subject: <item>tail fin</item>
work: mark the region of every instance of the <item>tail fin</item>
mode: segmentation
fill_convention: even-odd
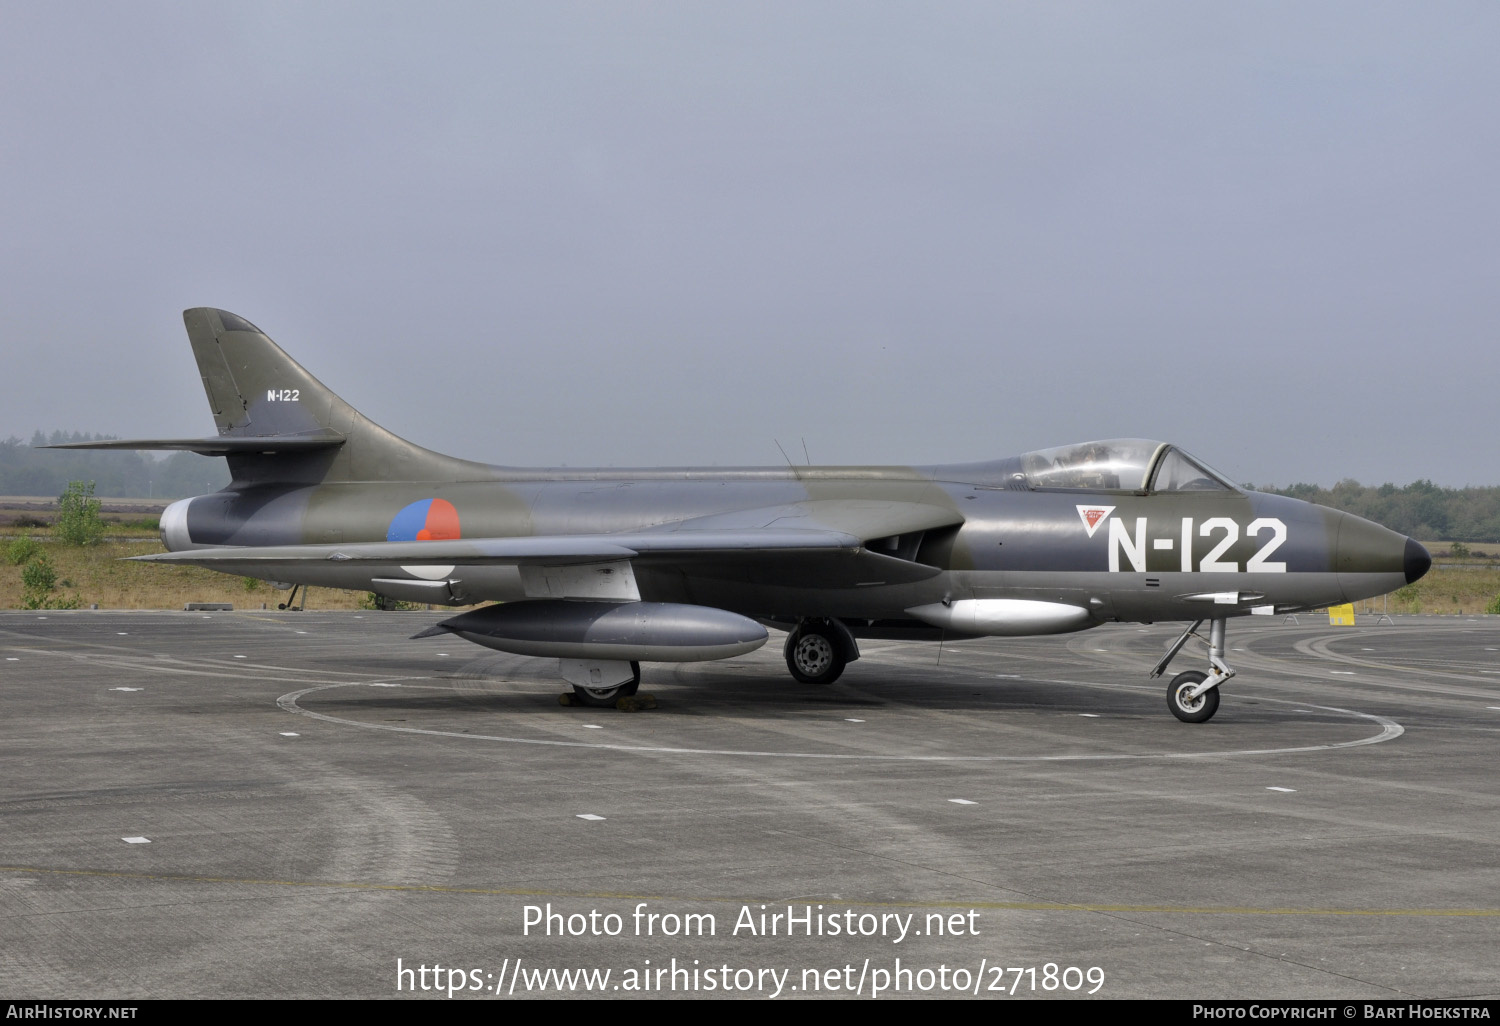
[[[264,441],[267,448],[226,454],[235,484],[451,479],[486,468],[425,449],[397,436],[369,420],[306,371],[257,327],[235,314],[212,308],[195,308],[184,311],[184,321],[221,441],[238,448]]]
[[[492,478],[492,468],[433,452],[402,439],[369,420],[308,373],[253,324],[229,312],[209,307],[185,310],[184,321],[218,432],[216,438],[120,440],[60,444],[50,448],[185,450],[227,458],[232,477],[231,490],[262,484],[290,485],[358,481],[444,481]]]

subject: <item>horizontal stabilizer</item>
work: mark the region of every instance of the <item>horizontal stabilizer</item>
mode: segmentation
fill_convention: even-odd
[[[207,456],[222,456],[248,454],[300,453],[333,448],[344,444],[346,437],[336,432],[260,436],[221,436],[209,438],[177,439],[106,440],[48,445],[41,448],[61,449],[190,451]]]

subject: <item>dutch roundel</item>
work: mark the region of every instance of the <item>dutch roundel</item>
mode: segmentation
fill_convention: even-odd
[[[409,504],[397,513],[391,522],[387,535],[387,541],[416,541],[454,539],[460,538],[460,523],[456,508],[446,500],[438,498],[428,498]]]

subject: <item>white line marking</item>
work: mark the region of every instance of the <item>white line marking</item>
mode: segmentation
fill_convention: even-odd
[[[120,636],[128,636],[128,632],[115,632]]]
[[[300,634],[304,635],[308,633],[307,631],[297,630],[299,631],[295,631],[296,634]]]
[[[860,723],[867,722],[863,719],[853,718],[845,718],[845,722]]]
[[[1100,714],[1083,713],[1081,714],[1077,714],[1081,717],[1092,718],[1099,718]]]
[[[1348,675],[1355,675],[1356,671],[1336,670],[1330,670],[1329,672],[1333,674]]]
[[[122,837],[121,840],[130,844],[147,844],[151,843],[150,839],[143,836],[137,836],[133,837]]]
[[[1094,754],[1021,756],[999,755],[893,755],[696,748],[588,742],[444,731],[367,722],[314,712],[298,705],[299,698],[333,688],[356,686],[362,683],[346,681],[313,686],[279,696],[276,704],[284,711],[346,726],[468,741],[486,741],[556,747],[583,748],[640,753],[681,754],[741,757],[814,759],[840,761],[950,762],[977,763],[1006,762],[1141,761],[1145,760],[1214,758],[1324,752],[1378,744],[1403,736],[1405,727],[1387,716],[1331,706],[1311,706],[1315,710],[1350,716],[1379,726],[1379,732],[1357,740],[1278,748],[1232,749],[1189,752],[1173,751],[1132,754]],[[1259,701],[1297,707],[1299,702],[1262,697]],[[441,685],[416,685],[443,690],[455,690]],[[1064,680],[1052,683],[1067,684],[1078,683]]]
[[[121,686],[110,688],[107,690],[125,692],[134,692],[144,690],[141,688],[137,688]]]
[[[603,729],[601,725],[591,724],[584,724],[585,729]]]
[[[951,803],[963,805],[974,805],[978,803],[970,800],[959,798],[947,800]]]
[[[244,655],[234,655],[233,658],[238,659],[245,659],[248,657]]]
[[[1486,708],[1493,710],[1500,710],[1500,706],[1489,706]]]
[[[1003,679],[1019,679],[1021,675],[1013,674],[996,674],[995,677]]]
[[[593,814],[579,814],[575,817],[589,821],[603,821],[605,817]]]
[[[6,661],[20,661],[18,657],[6,657]]]
[[[367,686],[374,687],[400,687],[400,684],[394,683],[372,682]]]
[[[289,737],[299,737],[300,734],[293,732],[279,732],[280,736]]]
[[[1285,793],[1295,793],[1295,789],[1272,786],[1265,789]]]

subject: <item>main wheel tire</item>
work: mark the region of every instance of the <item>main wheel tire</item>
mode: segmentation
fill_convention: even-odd
[[[1184,693],[1207,679],[1207,674],[1200,671],[1188,671],[1176,675],[1169,684],[1167,696],[1168,705],[1174,716],[1183,722],[1200,723],[1211,719],[1216,713],[1220,700],[1218,687],[1211,689],[1192,699],[1186,698]]]
[[[829,629],[813,623],[798,628],[789,639],[785,653],[789,671],[796,680],[805,684],[822,685],[831,684],[840,677],[847,663],[840,645],[841,640]]]
[[[631,665],[633,673],[632,679],[621,684],[606,688],[592,688],[579,685],[573,685],[574,694],[578,704],[588,707],[601,708],[613,708],[619,699],[635,695],[638,690],[641,676],[639,663],[632,660]]]

